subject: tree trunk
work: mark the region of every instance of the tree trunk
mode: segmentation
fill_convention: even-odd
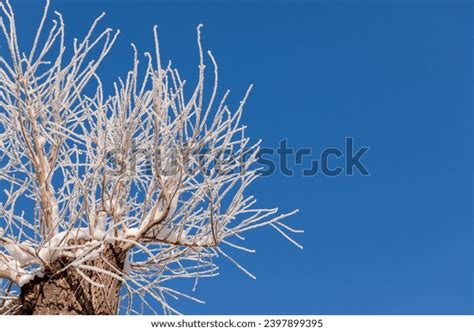
[[[119,300],[119,292],[122,285],[120,281],[106,274],[82,269],[81,271],[95,283],[105,285],[102,287],[96,286],[79,274],[75,268],[71,268],[61,271],[70,261],[66,259],[60,259],[54,263],[50,270],[45,271],[45,277],[38,277],[21,287],[20,306],[15,313],[21,315],[117,315]],[[117,248],[109,245],[96,260],[85,263],[115,273],[119,270],[123,270],[125,253]]]

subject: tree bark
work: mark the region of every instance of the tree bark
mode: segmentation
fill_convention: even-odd
[[[44,277],[37,277],[21,288],[20,305],[16,311],[17,315],[116,315],[118,310],[121,282],[115,278],[105,274],[86,270],[80,270],[95,283],[102,284],[103,287],[96,286],[79,274],[75,268],[69,268],[64,271],[60,271],[71,262],[64,258],[56,261],[52,267],[46,271]],[[116,273],[118,269],[123,270],[126,253],[115,247],[110,245],[102,252],[100,257],[85,264]]]

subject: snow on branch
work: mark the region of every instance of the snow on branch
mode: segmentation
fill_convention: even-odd
[[[113,95],[107,96],[97,70],[115,42],[119,32],[108,29],[96,32],[103,14],[95,20],[83,38],[66,47],[64,24],[61,14],[56,12],[50,30],[46,33],[49,0],[29,53],[21,52],[16,31],[15,16],[9,1],[0,3],[1,15],[0,25],[4,40],[0,55],[0,177],[2,189],[0,207],[0,277],[21,287],[36,276],[40,276],[59,259],[67,259],[67,268],[74,268],[87,279],[86,270],[112,275],[124,283],[123,311],[134,313],[134,300],[143,300],[147,309],[156,310],[148,302],[151,298],[161,304],[164,313],[178,313],[167,303],[169,298],[184,297],[199,301],[168,286],[167,282],[179,278],[199,279],[218,275],[217,256],[224,256],[250,276],[248,271],[225,252],[224,248],[254,252],[241,244],[245,232],[265,226],[273,227],[294,245],[301,247],[289,234],[301,232],[281,222],[298,211],[281,214],[277,209],[259,209],[255,198],[247,194],[247,189],[259,175],[257,164],[260,143],[251,143],[241,122],[243,109],[252,87],[247,90],[236,110],[231,110],[226,104],[229,90],[220,98],[217,62],[211,52],[204,53],[201,42],[201,25],[197,27],[197,43],[199,54],[197,85],[191,88],[170,63],[162,66],[157,27],[154,31],[155,53],[144,53],[145,65],[139,65],[138,51],[134,45],[131,70],[113,86]],[[98,258],[106,245],[113,245],[128,253],[124,269],[113,272],[98,269],[86,262]],[[204,89],[209,65],[212,84]],[[21,211],[24,205],[32,205],[31,210]]]

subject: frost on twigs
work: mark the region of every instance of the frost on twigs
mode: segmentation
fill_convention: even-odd
[[[141,314],[143,308],[158,313],[178,313],[168,302],[170,298],[184,297],[200,301],[171,287],[173,279],[188,278],[194,280],[218,275],[217,257],[223,256],[253,278],[251,273],[231,257],[231,250],[254,251],[242,245],[246,231],[265,226],[273,227],[291,242],[300,247],[288,234],[300,232],[281,222],[295,211],[281,215],[277,209],[258,209],[255,197],[247,195],[246,188],[258,177],[257,160],[260,143],[252,144],[245,134],[245,127],[239,123],[251,86],[235,111],[226,106],[228,91],[219,100],[217,64],[211,52],[204,53],[201,46],[201,25],[197,29],[199,57],[197,85],[189,87],[171,64],[162,65],[156,26],[154,30],[155,50],[145,54],[141,65],[135,46],[131,71],[113,86],[113,94],[106,97],[101,79],[96,72],[119,35],[110,29],[96,32],[101,16],[95,20],[83,38],[66,45],[62,15],[56,12],[50,31],[44,31],[48,20],[48,1],[31,49],[25,53],[19,46],[13,10],[8,1],[0,3],[3,39],[0,57],[0,173],[1,188],[0,227],[0,312],[11,313],[20,303],[17,297],[21,287],[38,277],[73,269],[94,287],[104,287],[92,275],[105,275],[122,283],[120,312]],[[126,253],[123,270],[115,268],[102,269],[89,263],[101,258],[104,250],[111,245]],[[205,91],[205,74],[211,73],[211,83]],[[64,261],[59,271],[57,261]]]

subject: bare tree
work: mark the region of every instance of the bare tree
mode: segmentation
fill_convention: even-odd
[[[246,189],[259,175],[256,165],[260,143],[251,144],[240,121],[250,87],[236,111],[229,110],[226,101],[228,90],[218,102],[218,72],[216,62],[210,50],[207,55],[213,68],[213,82],[205,94],[205,57],[201,44],[200,25],[197,29],[199,60],[197,85],[189,91],[176,69],[169,64],[162,66],[156,26],[154,30],[155,54],[145,53],[145,64],[139,73],[139,61],[135,45],[132,68],[124,79],[113,85],[113,94],[107,97],[97,70],[119,35],[109,28],[98,34],[96,28],[103,15],[96,19],[82,40],[74,40],[71,48],[66,47],[63,18],[58,12],[49,31],[44,32],[48,14],[48,0],[29,54],[19,49],[14,12],[8,0],[0,3],[3,38],[0,59],[0,173],[1,188],[0,221],[0,311],[4,314],[103,314],[155,312],[168,314],[178,313],[168,302],[170,298],[184,297],[200,302],[200,300],[172,288],[173,279],[190,278],[196,287],[199,279],[218,275],[217,257],[227,258],[249,276],[254,276],[225,252],[230,249],[255,252],[241,245],[245,232],[265,226],[272,227],[291,242],[300,247],[288,234],[301,232],[282,223],[282,219],[295,213],[278,214],[278,209],[258,209],[255,197],[247,195]]]

